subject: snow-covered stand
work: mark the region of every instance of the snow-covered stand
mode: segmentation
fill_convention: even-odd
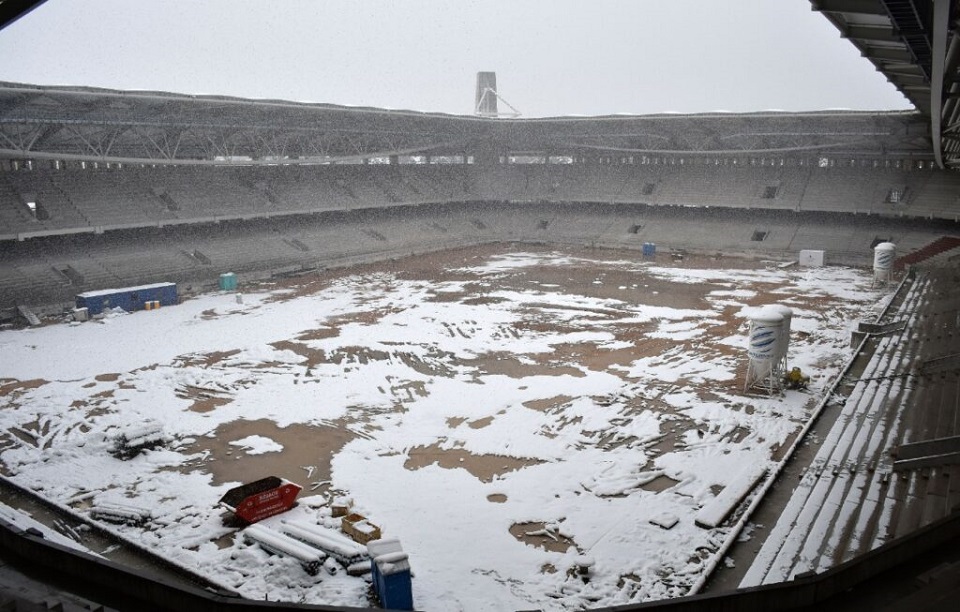
[[[394,538],[370,541],[367,545],[367,549],[372,560],[371,567],[373,588],[383,608],[401,610],[413,610],[412,586],[410,565],[407,554],[403,552],[400,542]]]
[[[283,520],[281,531],[287,535],[295,539],[320,550],[344,566],[351,575],[370,572],[369,557],[365,548],[335,533],[316,525],[312,525],[300,522]]]
[[[278,555],[290,557],[297,560],[308,574],[316,575],[320,569],[326,556],[318,550],[288,536],[284,534],[260,525],[251,525],[242,531],[244,540],[250,543],[255,543],[265,550]]]
[[[302,489],[299,485],[278,477],[271,476],[231,489],[219,499],[219,504],[225,507],[247,523],[253,523],[288,510],[294,505],[298,494]]]

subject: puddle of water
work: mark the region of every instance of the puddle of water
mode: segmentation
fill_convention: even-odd
[[[408,458],[404,464],[405,469],[413,471],[435,464],[444,469],[450,469],[463,468],[483,482],[491,482],[498,476],[533,465],[544,463],[544,461],[530,458],[518,458],[500,455],[484,454],[478,455],[470,453],[462,449],[442,449],[438,443],[428,447],[420,446],[411,449],[408,454]]]
[[[206,397],[208,398],[197,398],[188,408],[188,410],[199,413],[205,413],[213,411],[217,408],[228,404],[232,402],[232,398]]]
[[[299,334],[296,338],[299,341],[303,342],[327,339],[339,336],[340,332],[339,328],[331,327],[325,327],[306,331]]]
[[[524,522],[513,524],[509,529],[510,533],[518,540],[525,544],[537,547],[552,552],[564,553],[571,548],[578,548],[574,540],[548,528],[545,522]]]
[[[648,491],[659,493],[664,491],[676,485],[681,481],[673,479],[665,475],[661,475],[641,486],[643,487],[640,487]]]
[[[468,424],[470,428],[475,429],[481,429],[486,427],[490,425],[495,417],[489,416],[483,418],[472,421]]]
[[[677,408],[667,403],[660,398],[652,398],[647,401],[649,408],[660,414],[660,435],[652,440],[646,442],[647,446],[645,450],[651,459],[661,455],[671,453],[686,446],[683,440],[684,434],[689,431],[698,429],[698,425],[683,412],[684,408]]]
[[[432,291],[430,295],[426,300],[430,302],[447,303],[459,302],[469,296],[469,294],[464,292],[444,291],[438,292]]]
[[[6,379],[7,382],[0,384],[0,396],[11,396],[15,398],[27,390],[38,388],[50,382],[43,379],[34,379],[22,381],[11,379]]]
[[[526,401],[522,403],[522,405],[533,410],[546,413],[558,408],[573,400],[573,397],[564,395],[552,396],[554,397]]]
[[[492,297],[485,296],[479,297],[470,298],[462,300],[462,303],[466,305],[473,305],[477,306],[501,303],[507,301],[506,298]]]
[[[212,474],[214,485],[236,482],[250,482],[269,476],[277,476],[299,484],[304,490],[302,495],[316,494],[311,489],[314,483],[331,480],[330,459],[356,436],[344,428],[316,425],[295,424],[282,428],[266,418],[254,421],[240,420],[221,425],[213,433],[213,437],[208,436],[197,438],[195,442],[182,449],[183,454],[192,454],[207,451],[210,456],[202,464],[182,466],[179,471],[185,473],[198,470]],[[259,435],[272,439],[283,447],[283,451],[249,455],[229,443],[251,435]],[[315,470],[308,476],[307,466],[313,466]]]
[[[570,366],[553,363],[523,363],[512,354],[504,353],[487,353],[477,358],[461,361],[462,365],[474,369],[486,375],[503,375],[518,379],[535,376],[562,376],[567,375],[577,377],[584,377],[585,375],[580,369]],[[541,356],[544,361],[551,359],[550,355],[545,358]]]
[[[202,413],[210,412],[221,406],[229,404],[233,401],[233,397],[224,395],[222,391],[206,389],[192,386],[187,386],[177,389],[176,394],[178,398],[183,399],[192,400],[192,404],[187,408],[193,412]]]
[[[271,343],[270,346],[278,350],[287,350],[302,357],[306,360],[305,365],[309,369],[319,364],[329,362],[325,352],[326,351],[313,349],[299,342],[285,340]]]

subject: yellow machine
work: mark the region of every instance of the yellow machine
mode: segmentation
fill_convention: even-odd
[[[791,389],[805,389],[809,383],[810,377],[803,374],[799,367],[793,367],[785,376],[786,386]]]

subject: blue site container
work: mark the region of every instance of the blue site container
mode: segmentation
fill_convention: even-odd
[[[237,289],[237,278],[235,273],[229,272],[220,275],[219,280],[219,290],[232,291]]]
[[[367,547],[371,560],[372,583],[374,591],[380,601],[381,607],[393,610],[414,610],[413,604],[411,574],[409,562],[407,556],[403,551],[399,541],[395,539],[382,539],[369,542]]]
[[[642,249],[642,253],[644,258],[654,258],[656,254],[656,247],[655,243],[648,242],[643,244]]]
[[[108,308],[121,308],[128,312],[145,309],[145,304],[156,302],[161,306],[176,305],[178,302],[177,287],[175,283],[160,283],[133,287],[101,290],[85,292],[76,295],[76,308],[87,308],[89,315],[98,315]]]

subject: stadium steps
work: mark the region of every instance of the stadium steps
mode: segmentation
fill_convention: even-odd
[[[402,189],[406,191],[410,196],[411,200],[415,202],[434,202],[438,201],[436,194],[430,194],[424,193],[424,189],[414,181],[407,176],[398,174],[397,179]]]
[[[20,232],[34,229],[39,222],[28,211],[20,194],[3,176],[7,173],[0,172],[0,232],[11,237]]]
[[[956,236],[943,236],[918,250],[898,258],[895,263],[896,269],[902,269],[909,265],[915,265],[941,254],[960,248],[960,237]]]
[[[6,563],[0,574],[0,611],[5,612],[117,612],[117,610],[83,598],[75,594],[60,592],[55,588],[36,581],[36,577],[18,574],[17,568]]]
[[[18,304],[39,304],[48,303],[53,299],[58,300],[69,297],[72,301],[72,295],[64,294],[65,288],[69,286],[62,277],[55,275],[51,267],[44,264],[18,265],[4,270],[0,277],[0,306],[9,307]]]
[[[588,165],[583,168],[577,168],[583,173],[573,181],[565,183],[565,187],[569,189],[573,192],[573,199],[590,202],[600,202],[605,200],[603,193],[604,180],[602,176],[603,169]]]
[[[848,249],[862,242],[857,235],[857,230],[850,227],[834,227],[815,224],[804,224],[798,228],[789,244],[789,249],[795,251],[806,249],[823,250],[829,255],[835,251]],[[867,240],[862,249],[867,252],[871,242]]]
[[[80,276],[73,284],[76,289],[83,290],[113,286],[122,281],[122,276],[117,270],[105,265],[100,259],[87,255],[82,255],[70,260],[60,265],[65,265],[76,271]]]
[[[859,418],[841,418],[825,440],[816,460],[823,468],[813,490],[803,481],[768,539],[743,585],[783,580],[796,573],[812,569],[820,571],[913,531],[950,513],[960,501],[960,466],[952,465],[893,473],[891,450],[910,440],[958,435],[960,378],[956,373],[920,378],[905,367],[954,342],[951,338],[929,333],[931,329],[943,331],[946,318],[956,318],[957,297],[937,300],[945,279],[926,279],[904,301],[900,313],[914,313],[902,340],[882,339],[889,347],[875,355],[846,404],[856,401]],[[804,495],[806,503],[798,515],[796,500]],[[822,464],[824,449],[833,446],[826,462]],[[842,434],[835,435],[842,423]]]
[[[311,248],[298,239],[295,238],[293,239],[284,238],[283,241],[291,247],[296,250],[302,252],[309,252]]]
[[[104,170],[66,172],[52,175],[54,184],[63,195],[68,203],[75,208],[88,224],[95,227],[139,225],[149,224],[149,220],[131,196],[130,187],[118,171]],[[136,191],[136,185],[132,188]]]
[[[628,170],[612,172],[608,181],[605,185],[604,191],[606,195],[605,201],[616,202],[624,202],[629,203],[642,201],[641,190],[636,188],[632,181]]]
[[[942,176],[937,173],[922,173],[922,175],[912,174],[908,179],[908,203],[899,213],[917,217],[951,219],[955,221],[960,221],[960,194],[952,176]]]
[[[51,284],[51,278],[58,289],[72,288],[73,280],[64,270],[70,267],[63,259],[75,256],[75,251],[69,246],[64,247],[63,251],[52,251],[46,243],[28,241],[21,244],[22,249],[21,256],[14,265],[29,279],[27,285],[23,287],[27,292],[39,290],[46,285]]]
[[[30,286],[30,278],[22,273],[16,266],[10,265],[0,266],[0,293],[7,293],[15,296],[16,295],[23,292],[24,288]]]
[[[25,306],[19,305],[17,308],[18,313],[27,321],[30,326],[38,326],[42,324],[40,320],[35,313]]]
[[[49,216],[41,221],[44,227],[50,229],[70,228],[80,226],[93,228],[94,224],[88,217],[73,201],[67,192],[51,180],[48,187],[37,195],[39,201]]]
[[[882,207],[883,200],[887,192],[886,184],[890,182],[903,183],[899,175],[888,173],[881,173],[854,168],[822,168],[814,171],[798,204],[798,210],[813,211],[867,213],[878,212],[877,208]]]
[[[591,216],[575,215],[565,215],[558,218],[559,222],[554,230],[554,235],[562,237],[565,241],[580,244],[593,244],[599,242],[601,237],[610,230],[615,221],[608,218]]]
[[[408,189],[420,195],[421,201],[440,202],[462,199],[466,193],[456,189],[457,182],[452,185],[447,182],[439,180],[435,177],[430,175],[430,171],[413,166],[410,170],[404,170],[403,179]]]
[[[178,252],[171,252],[162,247],[148,244],[135,250],[128,250],[122,253],[106,253],[97,258],[97,263],[116,280],[98,279],[96,285],[101,288],[111,284],[136,285],[152,282],[172,281],[198,269],[201,265],[194,259],[185,257]]]
[[[835,424],[825,438],[813,462],[804,475],[741,583],[742,587],[784,581],[796,574],[831,566],[843,559],[862,552],[863,542],[873,541],[862,529],[878,522],[875,517],[884,510],[879,502],[892,462],[885,451],[896,432],[896,408],[903,399],[906,386],[894,383],[901,380],[899,368],[911,358],[909,345],[905,350],[895,335],[873,340],[876,344],[873,355],[848,397]],[[921,298],[927,283],[921,279],[911,287],[900,309],[901,313],[914,311]],[[910,333],[911,319],[904,334]]]
[[[382,206],[396,203],[391,194],[386,193],[381,186],[375,180],[367,178],[349,177],[345,182],[344,186],[364,208],[369,207],[382,207]]]
[[[353,188],[345,178],[337,178],[331,181],[330,186],[335,193],[339,201],[351,202],[359,199],[358,196]]]
[[[807,538],[799,554],[802,563],[809,559],[809,568],[821,571],[837,564],[846,558],[864,552],[860,547],[863,536],[862,529],[871,523],[870,519],[877,508],[876,497],[863,493],[869,490],[871,483],[882,481],[882,476],[876,474],[879,467],[881,474],[889,472],[890,464],[883,451],[894,437],[895,411],[888,408],[898,405],[904,398],[903,387],[888,378],[869,382],[856,403],[857,411],[845,428],[825,467],[831,476],[821,480],[829,489],[823,508],[813,506],[817,513],[811,528],[812,537]],[[908,355],[886,352],[890,357],[887,366],[882,365],[873,375],[896,376],[892,371],[904,359],[909,359]]]
[[[278,182],[270,187],[278,199],[277,208],[290,212],[315,212],[346,207],[346,198],[338,195],[327,183],[305,176],[303,182]]]
[[[370,182],[380,191],[385,195],[388,202],[395,203],[416,201],[416,199],[411,193],[404,193],[404,187],[402,181],[397,177],[380,177],[373,173],[370,177]]]

